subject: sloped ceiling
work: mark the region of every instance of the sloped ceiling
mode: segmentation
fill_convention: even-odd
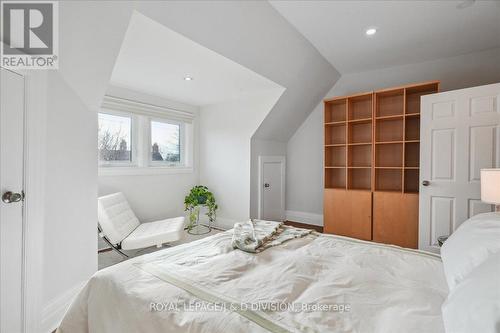
[[[134,12],[114,67],[110,83],[113,86],[157,96],[198,107],[215,104],[237,99],[247,95],[270,90],[276,90],[282,92],[284,88],[262,76],[173,31],[138,12]],[[192,80],[186,81],[189,76]]]
[[[289,1],[280,0],[269,2],[314,45],[329,62],[343,74],[352,73],[416,63],[444,58],[492,49],[500,47],[500,1],[472,1],[468,0],[424,1],[301,1],[297,0]],[[377,27],[377,33],[371,37],[365,36],[365,30],[370,27]]]
[[[88,1],[66,1],[60,3],[60,73],[90,108],[97,109],[111,77],[114,62],[117,57],[132,14],[135,10],[163,25],[224,56],[284,87],[286,90],[256,132],[253,137],[286,142],[316,105],[336,82],[340,75],[328,61],[267,2],[259,1],[161,1],[111,1],[93,2],[91,6]]]

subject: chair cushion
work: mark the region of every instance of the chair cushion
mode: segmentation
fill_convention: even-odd
[[[111,243],[115,244],[119,243],[141,224],[131,209],[123,193],[120,192],[98,198],[98,220],[104,234],[109,239]]]
[[[182,233],[184,226],[184,217],[177,217],[175,218],[167,219],[158,221],[140,224],[135,230],[122,241],[121,245],[123,250],[128,250],[148,247],[178,240],[182,237]]]

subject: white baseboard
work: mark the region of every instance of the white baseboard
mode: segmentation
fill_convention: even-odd
[[[310,212],[293,211],[287,210],[286,213],[286,220],[296,222],[312,225],[319,226],[323,226],[323,215],[321,214],[309,213]]]
[[[54,331],[60,324],[67,310],[76,296],[82,289],[86,282],[82,282],[71,289],[67,291],[61,295],[49,301],[47,305],[43,308],[42,313],[41,328],[41,332],[46,333],[50,333]]]

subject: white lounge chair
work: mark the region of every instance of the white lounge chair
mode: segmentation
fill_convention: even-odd
[[[123,193],[119,192],[98,198],[98,228],[101,236],[112,248],[125,257],[129,256],[120,250],[128,250],[139,249],[154,246],[161,247],[163,244],[181,239],[184,226],[184,217],[179,217],[146,223],[140,223],[128,203]]]

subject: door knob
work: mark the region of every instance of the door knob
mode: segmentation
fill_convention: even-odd
[[[2,196],[2,201],[5,203],[13,203],[21,201],[24,199],[24,192],[18,193],[14,193],[10,191],[6,191]]]
[[[269,183],[265,183],[264,186],[265,188],[269,188],[270,186],[270,184]]]
[[[430,185],[430,181],[426,180],[425,179],[422,183],[423,186],[429,186]]]

